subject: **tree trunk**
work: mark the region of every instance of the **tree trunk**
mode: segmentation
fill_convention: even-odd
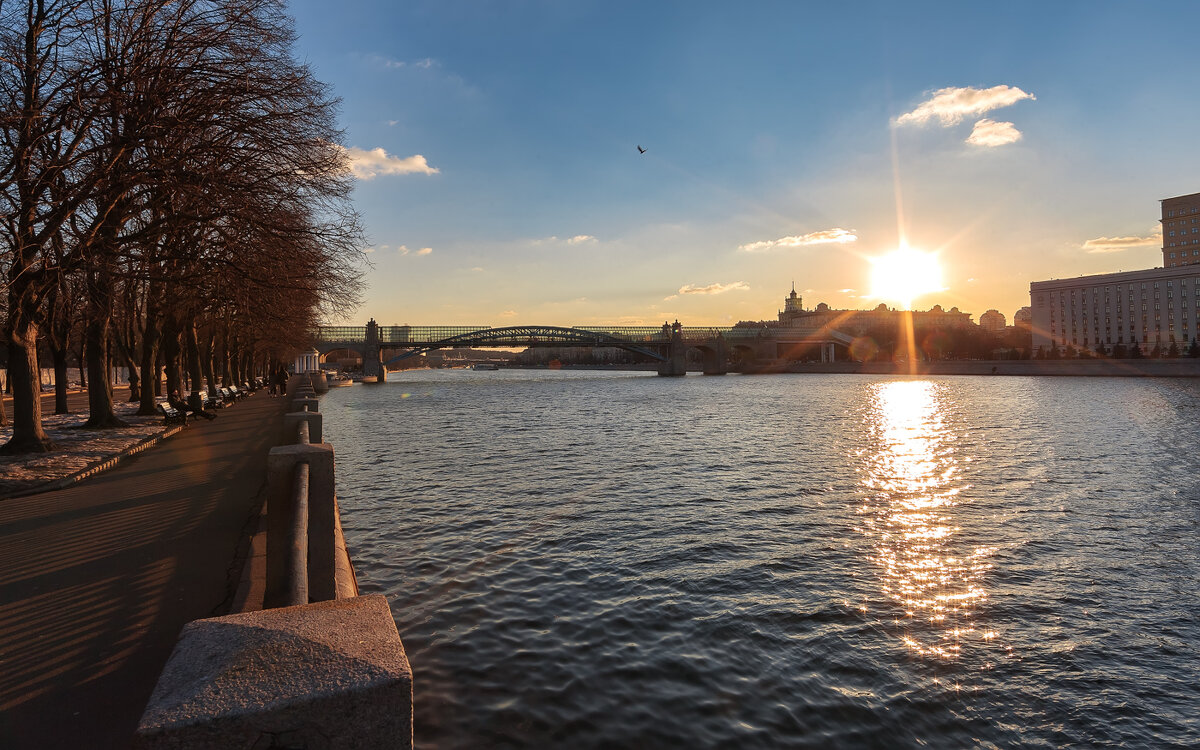
[[[55,414],[69,414],[67,395],[67,374],[68,370],[67,359],[67,350],[52,343],[51,352],[55,375]]]
[[[203,369],[203,373],[207,381],[207,389],[210,396],[215,398],[219,391],[217,382],[215,377],[214,362],[215,347],[214,344],[214,335],[211,329],[204,337],[204,344],[200,349],[202,358],[201,362]]]
[[[50,451],[54,447],[42,427],[40,381],[38,374],[37,345],[38,327],[24,315],[17,320],[12,322],[8,345],[8,371],[13,390],[13,430],[11,440],[0,448],[0,453],[11,454]]]
[[[102,268],[88,275],[90,307],[85,337],[87,352],[89,418],[82,427],[97,429],[103,429],[127,426],[125,422],[115,417],[108,357],[111,314],[111,296],[112,286],[108,271]]]
[[[164,320],[162,345],[163,349],[163,359],[166,372],[166,390],[168,395],[178,391],[182,392],[182,376],[180,362],[180,333],[178,324],[173,317],[168,317]]]
[[[138,415],[153,415],[155,411],[155,397],[159,395],[158,369],[157,364],[159,350],[160,330],[157,316],[154,311],[147,309],[146,323],[142,338],[141,366],[142,382]]]
[[[200,393],[200,388],[202,381],[200,355],[194,322],[189,321],[183,325],[184,339],[184,351],[186,359],[188,375],[191,385],[191,394],[188,400],[189,404],[194,410],[199,411],[203,409],[203,398]]]

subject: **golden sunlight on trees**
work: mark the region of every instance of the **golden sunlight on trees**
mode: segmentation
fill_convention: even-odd
[[[294,32],[281,2],[268,0],[0,0],[0,268],[6,285],[0,310],[13,393],[13,438],[3,449],[12,452],[50,450],[41,425],[37,347],[43,338],[51,351],[60,389],[65,382],[66,352],[83,344],[91,427],[116,426],[109,377],[112,363],[129,367],[133,398],[152,413],[164,368],[170,390],[186,376],[193,388],[240,381],[296,348],[321,313],[356,304],[361,284],[360,222],[349,201],[353,182],[336,124],[336,100],[293,55]]]

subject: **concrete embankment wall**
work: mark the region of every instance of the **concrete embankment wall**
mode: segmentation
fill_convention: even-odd
[[[266,514],[248,560],[233,615],[191,621],[184,627],[139,724],[134,747],[149,750],[212,748],[412,748],[412,672],[385,596],[360,596],[342,531],[334,490],[334,448],[323,441],[317,394],[324,391],[324,378],[295,378],[288,385],[293,411],[285,415],[285,437],[268,458]]]
[[[1123,377],[1200,377],[1200,359],[1148,360],[1111,360],[1089,359],[1085,360],[1008,360],[986,361],[947,361],[908,363],[869,362],[797,363],[766,371],[797,373],[841,373],[887,375],[977,375]]]

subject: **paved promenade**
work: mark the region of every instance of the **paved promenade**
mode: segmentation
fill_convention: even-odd
[[[237,585],[248,534],[264,496],[266,454],[277,443],[287,399],[273,398],[261,391],[233,407],[221,410],[216,421],[194,420],[184,431],[111,470],[63,490],[0,501],[0,748],[125,748],[182,626],[190,620],[227,613]]]

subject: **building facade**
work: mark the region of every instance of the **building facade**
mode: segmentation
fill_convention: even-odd
[[[1197,323],[1200,318],[1200,265],[1178,266],[1031,283],[1032,343],[1034,350],[1056,346],[1061,352],[1068,347],[1094,350],[1099,343],[1109,350],[1118,343],[1126,348],[1135,343],[1147,354],[1158,345],[1164,352],[1173,342],[1182,352],[1198,334]]]
[[[825,303],[819,303],[814,310],[803,310],[800,298],[793,287],[791,294],[785,300],[785,308],[778,312],[778,326],[783,327],[810,330],[833,329],[849,334],[858,334],[875,327],[895,327],[900,321],[901,311],[889,308],[882,304],[871,310],[857,310],[833,309]],[[961,312],[956,306],[946,311],[939,305],[934,305],[929,311],[912,311],[911,316],[914,327],[943,328],[969,327],[974,325],[970,313]]]
[[[990,309],[980,315],[979,326],[983,329],[993,333],[1001,333],[1005,329],[1007,324],[1005,316],[997,310]]]
[[[1057,347],[1060,352],[1068,348],[1095,350],[1099,345],[1108,350],[1117,345],[1127,348],[1136,343],[1144,353],[1151,353],[1156,346],[1165,353],[1173,343],[1182,352],[1200,333],[1196,325],[1200,317],[1200,193],[1162,199],[1163,267],[1142,270],[1030,283],[1033,350]]]
[[[1163,268],[1169,268],[1184,265],[1200,264],[1200,193],[1161,200],[1162,208]]]

